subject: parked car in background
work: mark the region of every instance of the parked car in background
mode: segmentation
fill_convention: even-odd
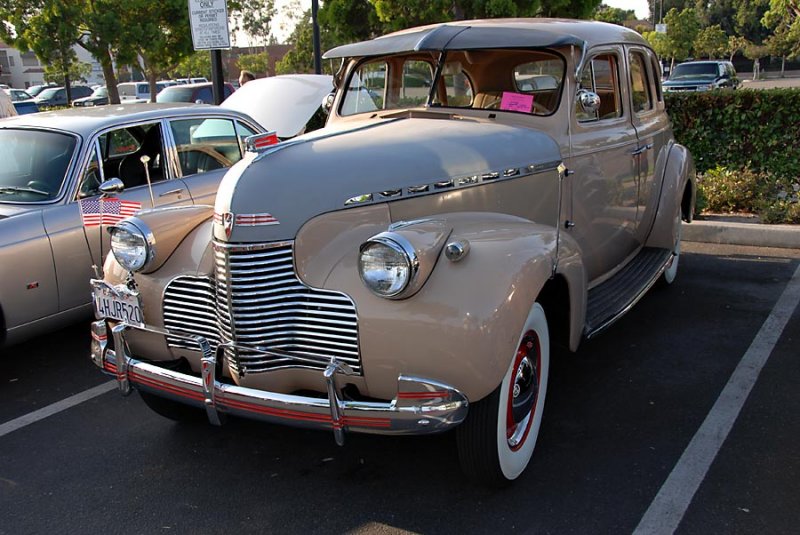
[[[211,83],[197,83],[193,84],[187,84],[177,85],[166,88],[157,95],[156,101],[162,103],[188,102],[197,103],[214,104],[212,85]],[[224,94],[225,98],[229,97],[235,90],[230,83],[225,83],[224,88]]]
[[[149,102],[151,99],[149,82],[128,82],[124,83],[118,84],[118,89],[121,103],[134,102]],[[169,85],[164,82],[156,82],[157,91],[157,95]]]
[[[31,113],[35,113],[39,111],[38,105],[26,91],[12,88],[2,90],[10,97],[17,114],[21,115]]]
[[[195,77],[193,78],[180,78],[176,80],[176,83],[181,85],[192,84],[203,83],[207,83],[210,81],[204,77]]]
[[[52,83],[43,84],[33,85],[25,89],[33,98],[37,97],[40,92],[47,88],[53,87],[57,87],[57,85]]]
[[[34,99],[34,100],[39,107],[46,106],[64,106],[68,104],[67,97],[67,93],[65,87],[51,87],[43,89]],[[93,92],[90,87],[82,85],[71,86],[70,96],[72,100],[90,96]]]
[[[142,208],[212,204],[220,181],[226,169],[243,158],[245,139],[270,127],[286,138],[302,132],[332,84],[330,76],[319,76],[323,81],[312,96],[308,92],[309,83],[299,87],[286,77],[255,95],[256,101],[281,101],[286,108],[276,109],[277,117],[265,115],[260,108],[255,111],[264,126],[247,114],[225,107],[184,104],[134,104],[92,107],[51,112],[0,122],[0,254],[5,261],[0,262],[0,342],[14,343],[90,314],[88,278],[92,275],[92,264],[101,265],[103,253],[108,251],[108,236],[97,227],[83,228],[78,203],[81,199],[99,207],[99,186],[120,178],[122,191],[113,195],[123,200],[141,203]],[[311,99],[318,104],[313,110],[304,107]],[[148,175],[152,184],[152,197],[147,183]],[[107,236],[101,247],[100,236]]]
[[[487,483],[504,484],[521,476],[531,458],[544,411],[552,345],[576,350],[581,340],[597,335],[623,315],[657,282],[671,283],[678,273],[681,221],[692,219],[695,195],[693,159],[686,149],[674,141],[661,89],[657,56],[637,31],[599,22],[534,19],[461,21],[410,29],[370,41],[337,47],[324,56],[341,64],[326,128],[282,143],[269,134],[248,140],[251,152],[222,179],[214,208],[190,207],[141,213],[114,226],[104,279],[93,281],[98,321],[92,324],[92,360],[117,379],[121,392],[136,388],[151,409],[174,420],[202,416],[218,426],[228,414],[330,431],[341,445],[347,432],[405,435],[454,431],[461,465],[469,475]]]
[[[108,91],[106,86],[101,86],[93,90],[93,93],[89,96],[73,100],[72,105],[76,107],[82,107],[106,105],[109,101]]]
[[[736,89],[741,83],[736,74],[735,68],[730,61],[716,60],[696,61],[682,63],[676,66],[670,74],[668,79],[663,84],[663,89],[668,92],[687,91],[706,91],[716,89]]]

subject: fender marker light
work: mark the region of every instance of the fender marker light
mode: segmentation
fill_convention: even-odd
[[[245,142],[247,152],[261,152],[272,146],[276,145],[281,142],[275,131],[274,131],[246,137]]]

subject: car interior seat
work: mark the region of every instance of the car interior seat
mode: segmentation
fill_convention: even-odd
[[[141,156],[147,156],[151,158],[147,165],[150,176],[150,181],[153,182],[163,179],[162,159],[161,154],[162,146],[160,129],[157,125],[153,125],[146,133],[140,147],[137,151],[126,156],[121,160],[119,168],[119,177],[124,183],[126,188],[136,187],[147,183],[147,176],[145,170],[144,165],[141,161]]]

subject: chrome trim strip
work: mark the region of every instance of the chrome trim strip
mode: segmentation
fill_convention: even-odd
[[[499,181],[515,179],[558,169],[563,160],[535,164],[531,164],[521,167],[514,167],[472,175],[450,178],[429,183],[401,188],[386,190],[382,192],[365,193],[353,196],[344,201],[343,206],[347,207],[355,205],[362,205],[407,197],[417,197],[423,195],[439,193],[445,190],[478,186]]]

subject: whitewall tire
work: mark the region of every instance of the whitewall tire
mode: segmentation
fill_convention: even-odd
[[[547,321],[543,308],[536,302],[529,313],[516,346],[517,350],[512,357],[501,384],[487,397],[471,405],[466,421],[456,430],[460,463],[467,475],[484,483],[502,485],[517,479],[523,472],[531,459],[541,424],[548,381],[550,349]]]
[[[673,283],[677,276],[679,260],[680,261],[682,225],[681,212],[679,211],[675,224],[677,226],[676,235],[676,241],[673,247],[672,253],[672,257],[668,266],[664,271],[662,275],[662,282],[668,285]]]

